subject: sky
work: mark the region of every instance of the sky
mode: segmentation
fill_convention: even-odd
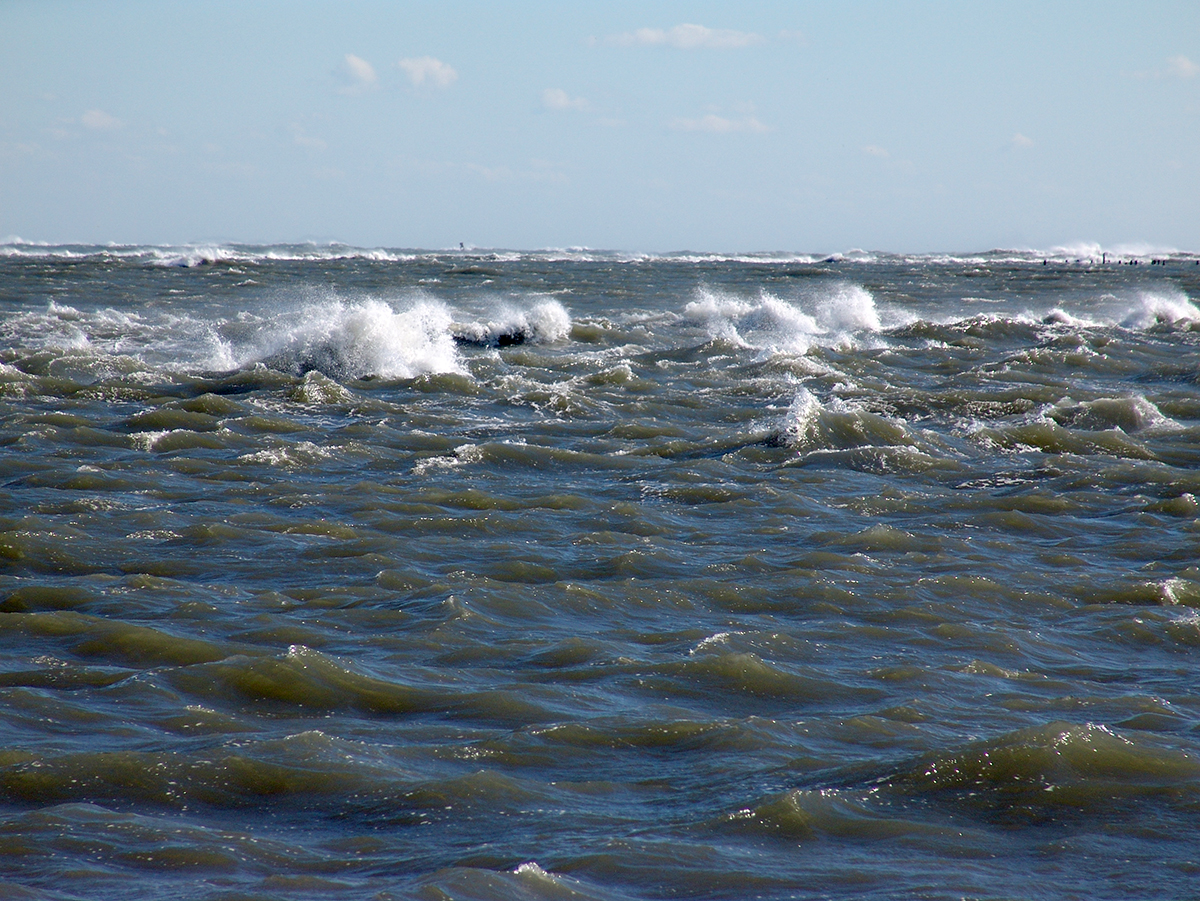
[[[1120,247],[1200,251],[1200,2],[648,2],[277,2],[0,0],[0,239],[61,243],[343,242],[366,247],[595,248],[635,251],[976,251],[994,248]]]

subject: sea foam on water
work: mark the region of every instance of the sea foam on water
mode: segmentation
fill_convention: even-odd
[[[1200,322],[1200,309],[1180,290],[1160,290],[1140,292],[1137,300],[1126,312],[1121,322],[1124,327],[1145,329],[1159,324],[1174,324],[1182,322]]]
[[[237,361],[241,367],[257,362],[299,375],[313,370],[335,379],[358,379],[367,377],[410,378],[425,374],[463,371],[450,329],[451,316],[443,303],[420,296],[398,310],[380,300],[345,301],[339,298],[305,304],[296,309],[281,311],[263,322]]]
[[[559,301],[551,298],[538,301],[529,306],[524,306],[505,300],[498,303],[495,309],[488,311],[492,318],[485,320],[453,324],[452,330],[456,338],[465,343],[500,346],[525,343],[548,343],[565,338],[571,331],[571,316]]]
[[[762,290],[757,297],[749,299],[707,287],[697,289],[693,300],[684,307],[684,315],[687,320],[704,326],[710,338],[770,353],[806,354],[813,346],[838,347],[854,347],[863,342],[866,336],[880,332],[883,327],[872,294],[858,284],[838,283],[814,295],[788,300]]]

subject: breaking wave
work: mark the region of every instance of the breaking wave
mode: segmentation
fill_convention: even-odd
[[[466,373],[458,345],[505,346],[527,343],[549,343],[568,336],[571,326],[571,316],[559,302],[545,299],[525,309],[512,304],[501,308],[494,319],[464,323],[456,322],[450,309],[439,300],[419,295],[400,308],[378,299],[350,301],[334,298],[286,310],[260,322],[232,343],[228,355],[228,368],[243,368],[257,364],[298,376],[315,371],[337,380],[373,377],[406,379],[428,374]],[[245,332],[244,324],[238,323],[229,330]]]
[[[556,300],[549,299],[538,302],[526,310],[510,305],[501,307],[496,318],[488,320],[454,324],[452,328],[454,340],[461,344],[502,347],[526,343],[549,343],[567,337],[571,328],[571,318],[566,309]]]
[[[916,443],[902,422],[867,411],[856,405],[834,398],[828,405],[823,403],[806,388],[800,388],[782,422],[778,435],[778,443],[804,451],[827,450],[842,450],[860,447],[885,446],[912,446]]]
[[[338,380],[374,377],[407,379],[430,373],[460,372],[464,371],[451,334],[451,314],[441,302],[422,298],[397,311],[381,300],[348,301],[333,299],[283,312],[258,324],[247,338],[229,348],[229,368],[242,368],[257,364],[299,376],[314,371]]]
[[[1061,426],[1084,431],[1102,431],[1112,429],[1119,429],[1127,434],[1139,433],[1146,430],[1171,431],[1182,429],[1181,424],[1162,413],[1158,407],[1141,394],[1124,397],[1103,397],[1083,402],[1077,402],[1065,397],[1046,412],[1046,417]]]
[[[804,354],[815,345],[853,347],[862,343],[862,336],[881,332],[882,326],[873,296],[859,285],[842,283],[806,304],[811,312],[765,291],[752,300],[704,288],[697,290],[695,299],[685,306],[684,315],[688,321],[704,327],[710,339],[728,342],[740,347],[776,352]]]
[[[1146,329],[1156,325],[1200,322],[1200,310],[1181,289],[1140,292],[1136,301],[1126,311],[1119,323],[1128,328]]]
[[[946,452],[903,420],[871,411],[857,403],[834,397],[824,403],[806,388],[800,387],[789,408],[765,442],[767,445],[790,448],[796,452],[798,465],[824,465],[877,473],[894,472],[920,472],[943,464]]]
[[[429,374],[467,374],[460,345],[503,347],[508,345],[553,343],[570,335],[572,317],[556,299],[542,299],[522,308],[516,301],[493,310],[493,317],[465,321],[443,301],[419,292],[405,299],[390,302],[375,298],[345,298],[334,295],[241,308],[212,306],[205,310],[177,311],[169,307],[125,311],[108,308],[85,310],[53,300],[43,307],[15,311],[0,324],[0,338],[13,345],[12,360],[18,362],[37,354],[48,354],[51,362],[39,365],[84,381],[101,378],[114,369],[221,372],[262,367],[295,376],[316,372],[338,381],[367,378],[406,379]]]

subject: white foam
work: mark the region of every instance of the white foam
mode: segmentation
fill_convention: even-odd
[[[222,262],[229,262],[245,256],[237,254],[226,247],[214,245],[190,246],[178,248],[150,248],[146,254],[146,265],[169,267],[191,267]]]
[[[1144,329],[1158,324],[1200,321],[1200,311],[1181,289],[1171,290],[1142,291],[1132,306],[1127,309],[1120,323],[1124,327]]]
[[[406,249],[358,247],[337,242],[263,245],[227,244],[140,245],[130,244],[60,244],[32,241],[13,235],[0,240],[0,258],[15,257],[74,260],[91,258],[123,260],[147,266],[190,266],[229,262],[248,264],[270,261],[364,260],[390,262],[423,261],[460,263],[464,261],[510,262],[553,262],[566,261],[620,263],[659,262],[700,263],[736,263],[760,266],[825,265],[866,266],[904,264],[994,265],[999,264],[1040,265],[1043,260],[1065,263],[1097,265],[1106,254],[1109,262],[1133,259],[1143,261],[1165,257],[1195,261],[1197,254],[1143,242],[1132,242],[1105,247],[1095,242],[1080,241],[1046,248],[1002,248],[977,252],[905,254],[853,249],[831,253],[777,251],[740,253],[718,252],[646,252],[575,247],[519,251],[471,247],[464,249]]]
[[[529,897],[583,898],[584,896],[573,890],[566,879],[543,868],[535,861],[526,861],[515,868],[512,872],[522,886],[521,894]]]
[[[821,414],[824,410],[823,404],[806,388],[801,387],[797,392],[782,422],[781,437],[786,445],[793,446],[805,443],[815,432]]]
[[[1123,256],[1143,258],[1174,255],[1179,252],[1176,248],[1160,245],[1155,245],[1144,242],[1130,242],[1116,245],[1106,252],[1119,256]]]
[[[170,434],[170,430],[157,430],[133,433],[130,437],[131,444],[134,448],[148,452],[153,451],[157,443],[163,438]]]
[[[697,299],[687,304],[684,311],[686,317],[699,324],[703,324],[711,339],[725,341],[744,347],[798,353],[802,354],[808,351],[817,335],[822,331],[814,317],[765,292],[757,300],[747,300],[705,287],[696,290]]]
[[[238,368],[260,362],[297,373],[315,370],[336,379],[376,376],[387,378],[409,378],[432,373],[464,372],[450,329],[451,318],[443,303],[420,296],[399,310],[380,300],[346,301],[336,298],[282,310],[262,324],[243,350],[232,353]]]
[[[570,314],[560,302],[552,298],[545,298],[526,307],[503,301],[494,312],[494,318],[484,321],[454,325],[454,331],[469,340],[479,343],[495,343],[502,337],[520,336],[521,340],[533,343],[550,343],[569,336],[572,323]]]
[[[1097,260],[1102,258],[1105,253],[1117,251],[1108,251],[1097,242],[1077,241],[1070,244],[1055,246],[1043,252],[1045,256],[1057,259],[1064,258]],[[1035,255],[1039,252],[1035,250],[1030,253]]]
[[[256,452],[244,454],[238,457],[239,462],[268,465],[280,468],[305,468],[319,463],[332,457],[332,452],[309,441],[302,441],[294,444],[283,444]]]
[[[867,290],[856,284],[840,284],[834,290],[832,294],[822,299],[818,307],[818,320],[826,330],[841,334],[865,331],[877,332],[883,329],[873,296]]]
[[[1083,317],[1065,310],[1060,307],[1054,307],[1041,320],[1044,324],[1062,326],[1073,328],[1085,328],[1100,325],[1094,319]]]
[[[484,459],[484,452],[482,448],[473,444],[465,444],[455,448],[453,455],[439,455],[419,461],[414,465],[414,473],[419,476],[423,476],[432,471],[439,469],[449,469],[480,462]]]
[[[740,630],[733,631],[724,631],[718,632],[703,639],[693,648],[688,652],[689,656],[693,656],[721,645],[726,645],[732,636],[746,634]]]
[[[570,333],[571,323],[571,317],[562,304],[555,300],[546,300],[537,304],[527,312],[527,320],[530,331],[537,341],[547,342],[559,340],[566,337]]]
[[[857,402],[831,397],[825,404],[804,387],[799,387],[789,408],[779,424],[779,439],[782,444],[808,452],[817,452],[858,448],[894,448],[913,449],[917,444],[906,422],[902,419],[871,412]]]
[[[765,291],[752,300],[704,287],[696,290],[696,299],[685,305],[684,314],[687,319],[704,326],[712,339],[727,341],[738,346],[773,352],[805,354],[814,346],[858,347],[866,336],[882,331],[881,320],[871,293],[857,284],[840,283],[804,301],[813,312],[807,312],[795,302],[785,300]]]
[[[1119,295],[1110,293],[1077,298],[1042,309],[1011,307],[1004,309],[1009,301],[993,298],[963,297],[961,305],[949,308],[941,315],[926,314],[912,319],[950,327],[966,325],[982,327],[1010,323],[1075,331],[1118,327],[1133,330],[1143,330],[1163,325],[1186,325],[1200,322],[1200,309],[1184,291],[1167,282],[1148,290],[1123,290]],[[884,321],[884,327],[889,328],[908,323],[900,321]],[[888,320],[895,320],[898,311],[889,311]],[[980,312],[975,308],[986,305],[986,311]]]
[[[1165,414],[1152,402],[1143,395],[1136,394],[1124,397],[1104,397],[1078,403],[1068,397],[1039,411],[1036,417],[1042,421],[1050,420],[1065,427],[1090,431],[1102,431],[1116,428],[1128,434],[1144,432],[1166,432],[1177,431],[1183,428],[1181,424]]]

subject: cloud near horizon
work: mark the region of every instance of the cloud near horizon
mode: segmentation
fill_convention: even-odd
[[[548,109],[559,111],[564,110],[587,110],[590,105],[586,99],[581,97],[571,98],[565,90],[557,88],[547,88],[542,93],[542,104]]]
[[[371,89],[378,86],[378,77],[374,68],[369,62],[353,54],[345,54],[342,73],[351,84],[349,90],[360,91]]]
[[[97,130],[111,130],[119,128],[123,125],[122,121],[99,109],[93,109],[85,112],[80,118],[81,124],[90,129]]]
[[[294,143],[299,146],[305,147],[312,151],[323,152],[328,148],[327,142],[319,138],[308,135],[299,123],[293,123],[291,127]]]
[[[1200,65],[1193,62],[1184,55],[1178,55],[1167,59],[1168,68],[1167,71],[1172,76],[1185,79],[1193,77],[1200,73]]]
[[[731,120],[711,113],[698,119],[676,118],[670,122],[670,127],[675,130],[682,131],[697,131],[713,133],[724,133],[743,132],[764,133],[771,130],[756,118],[751,116],[740,120]]]
[[[447,88],[457,80],[458,74],[454,68],[433,57],[425,56],[417,58],[406,58],[398,61],[397,66],[407,74],[411,83],[415,86],[421,86],[427,83],[440,88]]]
[[[649,46],[666,45],[679,49],[728,49],[741,48],[764,42],[764,38],[759,34],[726,29],[714,29],[696,24],[680,24],[669,29],[643,28],[611,37],[609,41],[620,46]]]

